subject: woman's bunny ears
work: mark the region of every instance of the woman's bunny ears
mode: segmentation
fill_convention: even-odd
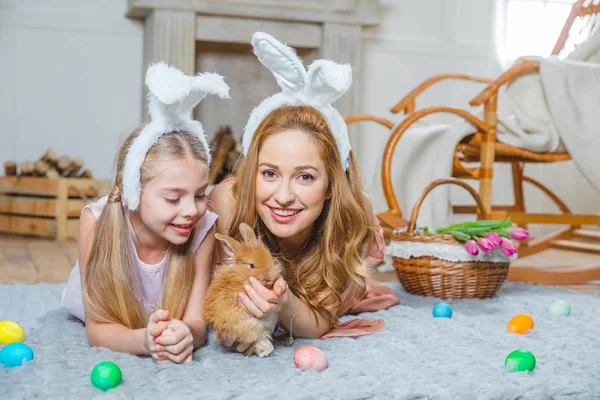
[[[229,88],[225,83],[223,77],[212,73],[199,74],[195,76],[187,76],[181,71],[164,63],[160,62],[149,67],[146,73],[145,83],[149,90],[148,98],[150,115],[152,119],[132,142],[126,156],[123,174],[123,196],[130,210],[136,210],[139,204],[141,192],[140,169],[147,153],[160,137],[165,134],[178,131],[191,133],[197,136],[205,148],[208,162],[210,163],[210,151],[201,122],[191,119],[191,110],[208,94],[215,94],[222,98],[229,98]]]
[[[347,64],[340,64],[327,60],[318,60],[312,63],[307,72],[302,62],[293,49],[281,43],[271,36],[262,32],[256,32],[251,41],[255,54],[261,63],[273,73],[282,92],[269,97],[253,110],[244,131],[243,143],[244,153],[247,154],[251,141],[256,129],[265,117],[272,111],[282,106],[305,105],[311,106],[319,110],[324,117],[335,138],[343,167],[346,171],[349,165],[350,145],[346,125],[343,118],[331,104],[347,92],[351,85],[351,67]]]

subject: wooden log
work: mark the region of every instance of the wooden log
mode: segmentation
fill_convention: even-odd
[[[15,161],[7,161],[4,163],[5,175],[8,176],[15,176],[16,174],[16,172],[17,166]]]
[[[83,166],[84,164],[83,160],[79,159],[73,159],[70,164],[60,175],[63,177],[76,177],[78,173]]]
[[[61,174],[71,165],[71,159],[68,157],[64,156],[62,157],[61,157],[56,161],[55,166],[56,170]]]
[[[92,173],[89,169],[85,169],[78,177],[79,178],[87,178],[89,179],[93,178],[93,174]]]
[[[46,172],[50,169],[50,166],[47,162],[43,161],[36,161],[34,165],[34,174],[37,176],[42,176],[40,177],[46,176]]]
[[[60,175],[57,170],[51,167],[48,170],[46,173],[46,178],[53,179],[57,179],[61,176]]]
[[[29,176],[33,175],[34,171],[34,164],[29,161],[25,161],[20,164],[20,175],[23,176]]]
[[[233,137],[230,126],[226,125],[220,126],[211,143],[211,148],[213,153],[213,157],[209,174],[209,184],[216,184],[219,178],[224,172],[225,163],[227,163],[228,153],[235,148],[236,144],[235,140]]]
[[[209,176],[209,183],[213,184],[216,183],[216,178],[222,173],[230,151],[235,147],[235,141],[232,135],[224,135],[220,141],[220,145],[218,149],[214,154],[210,171]]]
[[[55,179],[59,177],[59,173],[55,170],[53,166],[49,165],[47,162],[43,161],[37,161],[34,165],[34,173],[36,176],[45,177],[51,179]]]
[[[42,156],[39,161],[43,161],[51,165],[55,163],[57,156],[56,152],[50,147]]]

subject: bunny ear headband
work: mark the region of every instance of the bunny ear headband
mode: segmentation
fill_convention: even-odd
[[[187,76],[181,71],[164,63],[160,62],[149,67],[146,73],[145,83],[149,90],[148,98],[151,122],[147,124],[131,144],[126,156],[123,174],[123,196],[130,211],[136,210],[139,204],[141,192],[140,169],[147,153],[162,135],[177,131],[188,132],[198,137],[206,150],[208,160],[210,164],[210,151],[201,123],[190,118],[191,110],[208,94],[215,94],[222,98],[229,98],[229,88],[225,83],[223,77],[212,73],[199,74],[195,76]]]
[[[251,41],[255,54],[261,63],[273,73],[282,92],[269,97],[253,110],[244,130],[243,143],[244,154],[247,154],[253,136],[258,126],[269,113],[281,106],[307,105],[315,108],[321,112],[335,138],[344,170],[348,171],[350,152],[351,147],[348,136],[347,127],[343,118],[331,104],[344,94],[349,88],[351,84],[351,67],[347,64],[340,64],[327,60],[318,60],[313,62],[306,71],[302,61],[295,53],[293,49],[281,43],[270,35],[262,32],[256,32]]]

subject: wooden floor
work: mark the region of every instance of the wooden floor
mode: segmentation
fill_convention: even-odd
[[[31,284],[43,282],[48,283],[55,283],[66,282],[77,258],[76,242],[57,242],[48,240],[25,237],[4,235],[0,234],[0,284],[14,284],[18,283]],[[591,264],[600,265],[600,256],[556,250],[549,250],[543,253],[516,261],[515,265],[525,262],[529,265],[533,265],[548,269],[573,265]],[[580,285],[574,285],[564,286],[568,289],[582,292],[600,294],[600,280]],[[374,273],[374,278],[381,281],[393,281],[397,279],[395,272],[381,268]]]

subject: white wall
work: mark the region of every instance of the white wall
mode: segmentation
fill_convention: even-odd
[[[37,160],[50,145],[61,155],[82,159],[98,178],[111,178],[115,151],[121,138],[135,128],[141,120],[141,92],[143,28],[141,24],[125,18],[126,0],[120,0],[0,0],[0,163],[11,159],[16,161]]]

